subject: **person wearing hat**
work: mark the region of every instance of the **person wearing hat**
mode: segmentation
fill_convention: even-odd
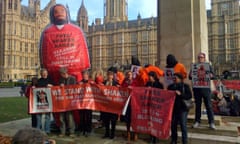
[[[80,123],[79,128],[82,133],[83,131],[83,136],[84,134],[87,138],[91,132],[92,128],[92,110],[88,109],[81,109],[80,111],[79,109]],[[87,70],[86,70],[82,72],[83,79],[81,80],[79,84],[82,85],[92,84],[95,83],[94,81],[90,79],[89,75],[89,71]]]
[[[146,83],[146,87],[149,87],[163,89],[164,88],[162,83],[160,82],[156,72],[154,71],[150,71],[148,74],[148,82]],[[155,144],[157,140],[158,139],[154,136],[151,136],[151,143]]]
[[[197,128],[200,126],[201,120],[201,114],[202,98],[206,108],[207,114],[208,119],[209,127],[210,128],[214,130],[216,129],[216,127],[214,123],[214,115],[211,100],[211,91],[210,87],[206,88],[198,87],[193,87],[193,90],[195,102],[195,121],[192,127],[193,128]],[[205,53],[202,53],[202,52],[198,54],[198,64],[204,63],[208,63],[206,61],[206,57]],[[214,74],[212,66],[209,63],[210,74],[210,78],[212,79],[214,78]],[[189,77],[190,80],[192,80],[192,70],[190,70]],[[199,74],[197,75],[200,76]],[[199,73],[201,72],[197,72]],[[201,77],[200,79],[202,79]]]
[[[168,91],[169,90],[175,91],[176,95],[172,116],[171,131],[171,144],[177,144],[177,137],[178,139],[177,132],[177,125],[180,124],[182,133],[182,144],[186,144],[188,143],[187,128],[187,120],[188,110],[183,103],[183,100],[188,100],[192,98],[192,95],[190,87],[188,84],[184,83],[184,78],[182,74],[180,73],[174,73],[174,79],[173,77],[174,83],[169,85],[168,87]]]
[[[75,137],[75,125],[73,115],[73,111],[67,111],[63,112],[60,112],[60,130],[61,134],[58,136],[62,137],[65,136],[66,132],[66,124],[68,124],[68,127],[70,135],[68,136],[73,137]],[[59,81],[60,86],[62,86],[62,87],[66,85],[72,85],[76,84],[76,80],[75,77],[72,76],[68,74],[68,69],[65,67],[61,67],[59,70],[61,77]]]

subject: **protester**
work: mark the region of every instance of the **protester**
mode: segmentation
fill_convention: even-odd
[[[146,85],[148,87],[158,88],[163,89],[163,85],[159,80],[158,76],[157,75],[154,71],[151,71],[148,73],[149,79]]]
[[[187,100],[192,98],[192,94],[189,85],[184,83],[184,78],[182,74],[180,73],[175,73],[174,76],[174,83],[168,86],[168,90],[172,90],[176,92],[176,96],[174,105],[172,117],[171,132],[171,144],[177,144],[178,135],[177,134],[177,125],[180,124],[182,133],[182,144],[186,144],[188,143],[187,128],[187,117],[189,109],[183,104],[183,100]]]
[[[165,74],[165,83],[167,86],[173,83],[173,79],[171,79],[171,74],[173,75],[175,73],[180,73],[182,74],[184,79],[187,77],[187,72],[185,66],[181,63],[177,61],[174,55],[170,54],[169,54],[166,59],[166,67],[167,71],[166,69],[164,76]],[[170,75],[168,74],[171,73]]]
[[[38,129],[34,128],[24,128],[19,130],[18,130],[15,135],[14,135],[12,140],[12,144],[56,144],[55,140],[49,139],[48,139],[47,135]]]
[[[104,80],[103,71],[101,70],[97,70],[95,74],[94,79],[96,84],[103,85]]]
[[[182,77],[185,78],[187,77],[187,72],[185,66],[181,63],[177,61],[174,55],[170,54],[169,54],[166,59],[166,65],[167,63],[166,68],[174,68],[174,73],[180,73],[184,76]]]
[[[73,137],[75,137],[75,125],[73,116],[73,112],[71,111],[67,111],[63,112],[60,112],[60,128],[61,134],[58,136],[63,137],[66,133],[66,125],[68,125],[69,134],[71,134],[68,136]],[[76,80],[75,77],[72,76],[68,74],[68,69],[65,67],[61,67],[59,70],[61,77],[59,81],[60,86],[63,87],[66,85],[72,85],[76,84]]]
[[[146,87],[149,87],[163,89],[164,88],[162,83],[160,82],[158,77],[156,73],[154,71],[150,71],[148,74],[149,79],[147,83],[146,82]],[[156,143],[157,139],[156,137],[152,136],[151,137],[151,142],[154,144]]]
[[[83,136],[84,134],[87,138],[91,132],[92,128],[92,110],[86,109],[82,109],[80,110],[79,111],[80,121],[80,125],[79,127],[81,132],[83,132]],[[81,85],[92,84],[95,82],[89,78],[89,71],[86,70],[82,72],[83,78],[80,82]]]
[[[25,95],[28,99],[28,113],[30,110],[29,103],[30,105],[29,100],[29,99],[31,91],[31,89],[36,87],[38,79],[37,77],[33,77],[31,81],[31,84],[28,86],[27,86]],[[37,115],[35,114],[31,114],[31,124],[33,128],[36,128],[37,126]]]
[[[39,129],[43,129],[42,122],[42,116],[46,117],[45,118],[44,131],[48,134],[50,134],[50,127],[51,113],[38,113],[37,116],[37,128]],[[40,72],[41,78],[39,79],[38,80],[36,87],[44,88],[48,87],[52,87],[52,85],[53,87],[52,82],[48,76],[48,72],[47,70],[43,68]]]
[[[142,69],[141,64],[139,60],[136,56],[132,56],[131,61],[131,67],[134,66],[135,66],[139,67],[137,72],[135,76],[133,78],[133,82],[132,82],[134,86],[145,86],[146,82],[146,78],[147,79],[149,78],[145,76],[147,75],[143,72],[143,67]],[[141,74],[140,72],[141,69]]]
[[[130,127],[131,125],[131,102],[129,102],[129,104],[127,108],[126,113],[123,117],[122,115],[122,119],[125,123],[126,121],[127,133],[127,140],[130,141],[131,139]],[[129,87],[133,85],[133,73],[131,71],[127,71],[125,75],[125,78],[121,86],[124,87]],[[138,136],[135,132],[134,134],[134,140],[135,142],[138,138]]]
[[[115,130],[118,117],[118,115],[113,113],[106,112],[102,112],[101,115],[105,128],[105,136],[104,134],[103,138],[108,138],[113,139],[115,136]],[[107,74],[107,79],[104,83],[104,85],[109,86],[118,86],[119,84],[118,82],[114,80],[114,72],[112,71],[108,71]],[[110,122],[111,124],[111,134],[110,131]]]
[[[199,87],[193,87],[193,90],[196,107],[195,105],[195,122],[192,127],[195,128],[199,127],[201,122],[201,110],[202,100],[203,98],[206,109],[208,118],[209,127],[214,130],[216,129],[216,127],[214,123],[214,117],[212,105],[211,100],[211,92],[210,87],[203,88]],[[206,63],[206,57],[205,53],[199,53],[198,56],[198,63],[200,64],[202,63]],[[213,74],[213,69],[211,65],[209,63],[210,69],[210,78],[212,79],[214,75]],[[192,70],[191,68],[189,75],[189,78],[191,81],[192,77]]]
[[[108,71],[112,71],[114,74],[114,79],[113,77],[114,81],[115,81],[119,84],[117,85],[121,85],[124,79],[124,74],[120,71],[119,71],[117,67],[113,67],[113,66],[109,68]]]

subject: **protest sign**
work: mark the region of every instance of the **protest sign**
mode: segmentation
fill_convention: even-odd
[[[211,78],[210,71],[210,67],[209,63],[194,63],[196,64],[192,64],[191,69],[192,67],[192,84],[194,88],[210,88],[210,82]]]

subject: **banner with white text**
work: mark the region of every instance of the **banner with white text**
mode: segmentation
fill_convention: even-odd
[[[56,86],[49,88],[33,88],[30,97],[29,105],[30,109],[30,113],[35,113],[56,112],[61,112],[82,109],[88,109],[121,114],[127,100],[130,94],[130,89],[126,88],[122,88],[111,86],[103,86],[92,84],[86,84],[82,85],[76,85],[66,86],[62,87]]]

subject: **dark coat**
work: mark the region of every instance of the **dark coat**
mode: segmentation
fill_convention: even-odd
[[[63,78],[61,77],[59,81],[60,84],[68,85],[72,85],[76,84],[76,78],[72,76],[67,77],[69,78]]]
[[[179,90],[181,93],[181,95],[177,95],[176,93],[176,98],[175,100],[173,113],[175,113],[181,111],[188,111],[188,109],[184,106],[183,101],[183,100],[187,100],[192,98],[192,93],[189,85],[184,83],[174,83],[168,86],[168,90],[172,90],[174,91]]]
[[[158,88],[163,89],[164,88],[162,83],[161,83],[158,81],[152,82],[148,81],[146,85],[148,87]]]
[[[47,87],[48,84],[52,84],[52,82],[50,78],[42,78],[38,79],[38,81],[36,87]]]
[[[116,86],[120,84],[116,81],[114,79],[112,82],[112,86]],[[105,82],[102,84],[106,85],[107,81],[103,81]]]

